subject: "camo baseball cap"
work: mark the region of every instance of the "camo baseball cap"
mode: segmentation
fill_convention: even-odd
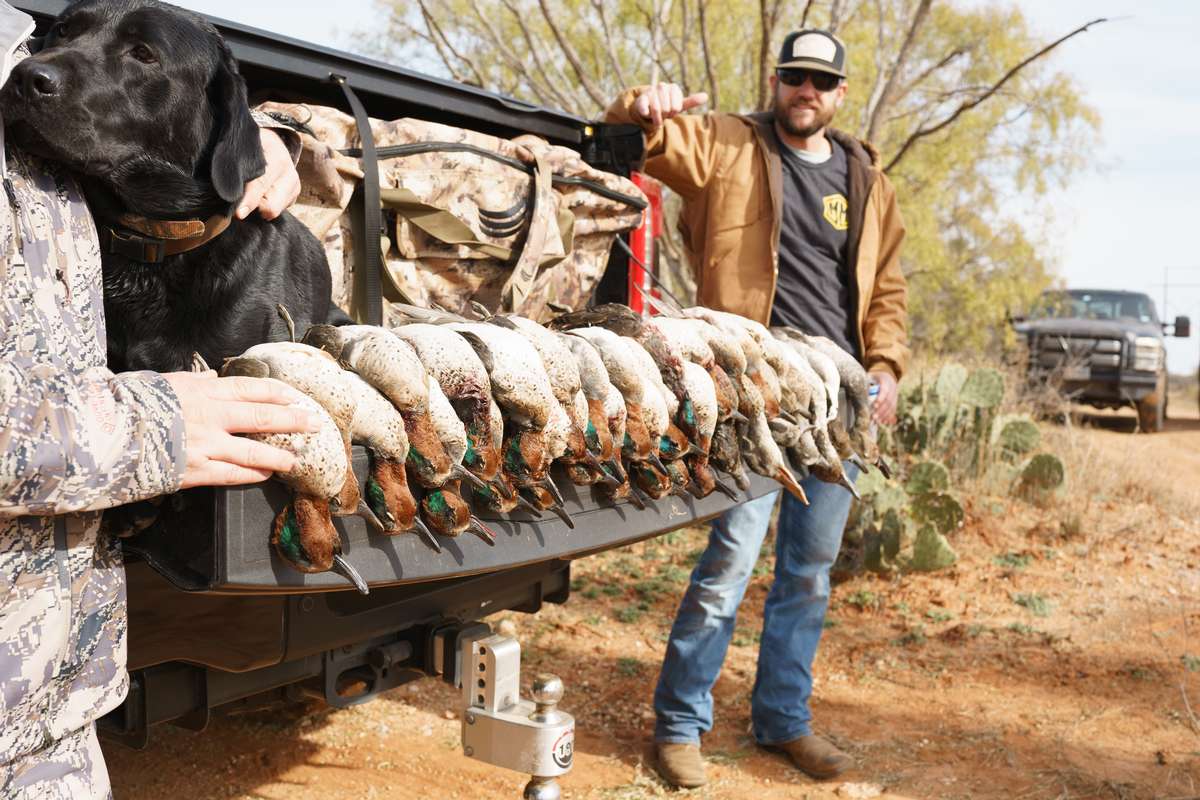
[[[826,31],[817,29],[806,29],[790,33],[784,38],[776,69],[790,69],[801,68],[830,73],[842,78],[846,78],[845,67],[845,46],[841,39]]]

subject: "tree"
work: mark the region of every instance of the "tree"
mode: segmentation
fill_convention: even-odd
[[[687,92],[708,91],[711,110],[746,112],[770,106],[768,80],[784,32],[806,25],[833,29],[847,44],[851,90],[836,123],[873,143],[897,189],[909,234],[902,262],[910,281],[913,343],[940,351],[975,350],[1003,338],[1005,311],[1023,306],[1052,281],[1049,253],[1053,221],[1053,199],[1087,163],[1087,156],[1098,134],[1099,121],[1070,76],[1054,70],[1046,55],[1088,26],[1048,43],[1035,36],[1017,7],[924,0],[417,0],[416,8],[399,0],[377,0],[388,19],[380,55],[393,58],[432,57],[449,77],[595,118],[623,88],[655,78],[680,83]],[[676,241],[665,246],[679,283],[688,283]]]

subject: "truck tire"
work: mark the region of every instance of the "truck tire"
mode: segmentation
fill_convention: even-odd
[[[1166,415],[1166,391],[1165,380],[1160,378],[1156,391],[1136,404],[1140,432],[1145,433],[1156,433],[1162,431]]]

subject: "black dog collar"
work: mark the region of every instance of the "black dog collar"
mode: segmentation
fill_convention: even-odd
[[[118,218],[118,225],[101,227],[100,232],[103,246],[107,252],[122,255],[133,260],[145,263],[161,263],[165,258],[198,248],[214,239],[226,230],[232,222],[232,215],[215,215],[206,220],[155,220],[131,214],[125,214]]]

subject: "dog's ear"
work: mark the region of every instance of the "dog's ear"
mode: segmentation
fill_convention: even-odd
[[[211,180],[216,192],[221,199],[232,203],[241,198],[246,183],[262,174],[266,166],[258,127],[249,111],[246,85],[228,48],[222,43],[220,60],[210,88],[210,101],[213,107],[216,141],[211,158]]]

